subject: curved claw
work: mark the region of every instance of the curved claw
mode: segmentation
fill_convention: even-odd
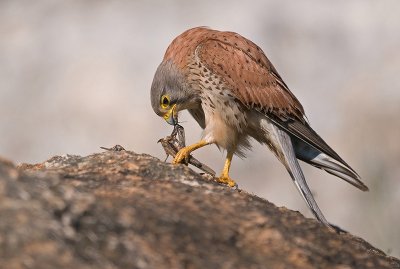
[[[190,153],[195,150],[209,144],[210,143],[203,140],[202,140],[197,143],[180,149],[175,156],[173,161],[171,162],[174,164],[183,163],[184,160],[187,165],[190,155]]]
[[[172,162],[174,164],[184,163],[188,163],[188,160],[191,152],[190,148],[186,147],[185,147],[181,149],[180,149],[175,156]]]

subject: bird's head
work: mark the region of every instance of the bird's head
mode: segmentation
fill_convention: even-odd
[[[155,74],[151,88],[151,101],[152,107],[156,114],[165,119],[167,123],[174,125],[178,124],[178,112],[195,106],[199,101],[194,98],[195,94],[192,94],[192,90],[187,84],[184,76],[171,61],[163,61],[158,68]]]

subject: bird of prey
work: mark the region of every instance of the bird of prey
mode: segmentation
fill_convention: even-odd
[[[283,80],[265,54],[255,43],[236,33],[213,30],[205,27],[197,27],[186,31],[174,39],[167,49],[163,60],[156,71],[151,88],[151,105],[156,114],[164,118],[170,125],[178,124],[178,111],[187,110],[204,130],[202,138],[198,143],[182,148],[174,158],[173,163],[177,164],[186,160],[191,152],[206,145],[215,144],[227,152],[226,161],[218,181],[234,187],[236,183],[228,176],[233,155],[244,156],[244,150],[250,148],[249,139],[253,138],[259,142],[268,146],[288,171],[293,181],[315,217],[325,225],[330,226],[315,201],[306,181],[297,159],[301,160],[334,175],[339,177],[363,191],[368,191],[367,186],[362,183],[359,176],[309,125],[302,106]]]

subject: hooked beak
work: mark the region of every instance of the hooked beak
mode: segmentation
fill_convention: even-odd
[[[176,126],[174,125],[178,124],[178,119],[176,111],[176,104],[174,104],[171,109],[167,111],[167,112],[163,117],[165,121],[171,125],[172,125]]]

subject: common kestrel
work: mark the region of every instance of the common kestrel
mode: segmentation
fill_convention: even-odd
[[[243,156],[244,150],[250,148],[249,138],[253,138],[262,144],[266,144],[286,168],[302,196],[317,219],[326,225],[330,226],[319,208],[307,184],[297,159],[301,160],[341,178],[363,191],[368,191],[367,186],[362,183],[359,176],[310,126],[306,119],[303,107],[290,90],[262,50],[253,42],[234,32],[224,32],[202,27],[198,27],[186,31],[174,39],[167,49],[163,60],[156,71],[151,88],[151,103],[156,114],[163,117],[170,125],[178,124],[178,112],[186,109],[204,130],[202,138],[199,142],[181,149],[175,157],[173,163],[181,163],[191,152],[208,144],[215,144],[220,148],[226,149],[227,155],[224,167],[218,181],[234,187],[235,183],[228,175],[233,155]]]

